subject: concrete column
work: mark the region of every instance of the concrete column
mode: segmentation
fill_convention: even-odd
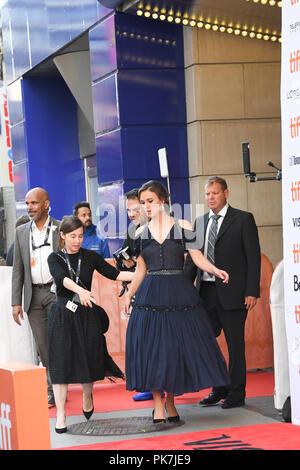
[[[229,203],[233,206],[253,213],[258,227],[262,250],[274,265],[282,258],[282,224],[281,201],[281,183],[277,181],[250,183],[243,173],[241,150],[241,142],[250,141],[251,170],[259,176],[271,176],[272,170],[265,162],[272,161],[277,167],[281,164],[280,84],[280,45],[268,42],[233,36],[224,33],[188,28],[184,28],[186,90],[189,167],[191,201],[193,205],[200,202],[204,203],[204,183],[209,175],[218,175],[226,179],[230,190]]]

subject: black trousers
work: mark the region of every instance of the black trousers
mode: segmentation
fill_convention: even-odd
[[[245,399],[246,375],[245,344],[245,325],[247,314],[246,308],[235,310],[224,310],[219,302],[214,282],[202,282],[200,286],[200,296],[202,297],[206,311],[214,331],[216,338],[220,335],[223,329],[227,344],[229,356],[229,374],[231,382],[228,397],[239,400]]]

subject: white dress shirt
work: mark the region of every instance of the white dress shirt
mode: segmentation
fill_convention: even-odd
[[[204,254],[205,257],[207,257],[207,253],[208,237],[209,232],[212,221],[212,217],[214,213],[211,209],[209,212],[209,219],[205,235]],[[218,233],[223,222],[223,221],[228,209],[228,204],[226,204],[221,210],[218,214],[220,217],[218,220],[217,231],[217,235]],[[202,280],[205,281],[215,282],[215,276],[209,276],[209,274],[208,273],[203,271],[202,276]]]
[[[50,221],[49,215],[48,218],[41,231],[37,227],[34,221],[32,223],[32,230],[29,237],[30,257],[31,270],[32,284],[45,284],[49,283],[53,281],[49,268],[47,260],[48,256],[52,253],[53,249],[53,231],[52,229],[53,225],[51,226],[49,234],[48,242],[51,246],[43,246],[34,250],[32,248],[32,239],[33,237],[33,242],[36,247],[42,245],[45,241],[46,234],[48,225]]]

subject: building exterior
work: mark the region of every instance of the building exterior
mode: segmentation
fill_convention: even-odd
[[[127,225],[120,207],[123,193],[150,179],[161,179],[157,153],[159,148],[167,148],[172,204],[182,206],[204,202],[203,183],[208,176],[215,174],[225,177],[229,183],[231,204],[254,213],[258,225],[262,249],[274,264],[282,258],[281,185],[278,181],[250,183],[243,173],[241,155],[241,142],[250,141],[252,170],[261,176],[275,173],[266,163],[269,159],[280,166],[281,158],[280,113],[280,53],[281,1],[213,0],[134,1],[102,0],[4,0],[1,12],[5,70],[5,83],[8,100],[16,208],[17,216],[24,211],[24,198],[27,191],[34,186],[44,186],[50,194],[52,213],[57,219],[72,212],[73,205],[80,200],[89,199],[92,203],[94,220],[109,239],[111,252],[118,247]],[[194,217],[194,210],[181,215]]]

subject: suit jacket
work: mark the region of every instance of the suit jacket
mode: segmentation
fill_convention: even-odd
[[[129,247],[130,250],[133,254],[135,250],[135,238],[136,230],[141,226],[139,225],[135,225],[135,224],[131,222],[127,230],[126,237],[124,240],[122,247],[122,248]]]
[[[229,275],[229,284],[224,284],[221,279],[216,278],[216,289],[218,297],[222,307],[229,310],[243,308],[245,296],[253,296],[258,298],[260,295],[260,273],[261,259],[260,248],[257,229],[253,215],[251,213],[236,209],[229,206],[216,239],[215,248],[215,265],[220,269],[227,271]],[[194,282],[197,275],[196,287],[199,291],[200,289],[202,271],[196,267],[188,253],[184,269],[185,275]],[[195,231],[199,230],[199,227],[203,226],[205,233],[208,224],[209,214],[207,213],[203,216],[205,221],[200,217],[195,220]],[[204,247],[204,242],[201,252]]]
[[[31,303],[32,293],[32,282],[31,275],[29,238],[30,236],[30,226],[31,222],[29,222],[16,228],[14,247],[14,254],[12,276],[12,306],[17,305],[22,305],[22,292],[24,286],[24,311],[28,312]],[[58,251],[59,233],[58,227],[60,222],[50,217],[51,223],[57,228],[52,232],[53,236],[53,251]]]

